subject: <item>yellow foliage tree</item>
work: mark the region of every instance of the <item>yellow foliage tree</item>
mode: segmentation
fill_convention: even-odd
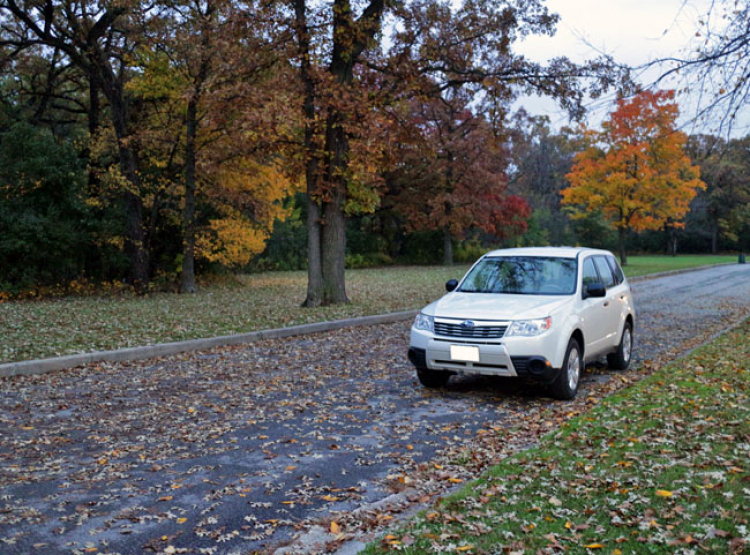
[[[274,163],[262,164],[252,160],[243,160],[221,168],[214,186],[206,189],[206,195],[212,198],[222,217],[209,220],[209,224],[199,231],[196,242],[196,256],[211,262],[216,262],[229,267],[236,267],[246,265],[253,256],[262,252],[276,221],[283,221],[291,211],[282,202],[300,186],[290,179]]]
[[[196,252],[198,257],[227,266],[240,266],[248,263],[253,256],[263,251],[269,232],[255,227],[244,217],[238,215],[234,217],[210,220],[209,225],[198,236],[196,244]]]
[[[585,131],[592,145],[577,155],[571,172],[566,176],[571,186],[562,191],[562,203],[569,206],[574,218],[585,216],[587,212],[600,212],[619,231],[619,252],[622,264],[626,264],[625,240],[628,230],[640,231],[658,229],[666,225],[680,226],[698,189],[706,188],[699,176],[699,167],[692,165],[684,150],[688,137],[674,128],[678,113],[673,91],[644,91],[629,100],[618,100],[616,109],[603,124],[603,132]]]

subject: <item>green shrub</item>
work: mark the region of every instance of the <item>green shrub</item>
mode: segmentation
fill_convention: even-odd
[[[14,125],[0,136],[0,288],[14,295],[35,287],[73,281],[83,275],[90,238],[86,231],[88,210],[83,200],[85,181],[85,168],[70,142],[58,142],[48,130],[21,123]]]
[[[454,258],[454,262],[459,263],[472,263],[490,250],[492,249],[481,245],[480,241],[477,239],[471,239],[460,243],[455,247],[453,252]]]
[[[352,269],[356,269],[378,267],[392,265],[394,261],[390,256],[384,253],[376,252],[375,253],[357,254],[352,254],[346,255],[345,263],[347,268]]]

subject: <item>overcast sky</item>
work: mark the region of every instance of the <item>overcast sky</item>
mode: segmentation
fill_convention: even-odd
[[[552,37],[529,37],[517,45],[517,51],[536,61],[543,62],[553,57],[564,55],[577,62],[595,57],[599,51],[612,55],[618,62],[635,67],[660,58],[687,53],[691,43],[695,44],[695,34],[698,28],[698,20],[707,13],[711,0],[548,0],[546,3],[550,11],[561,15],[556,35]],[[567,124],[567,117],[551,99],[525,98],[520,101],[529,112],[549,115],[555,127]],[[612,110],[611,98],[590,104],[589,124],[596,126]],[[680,102],[683,123],[687,121],[694,109],[689,103],[690,98],[682,98]],[[640,76],[639,82],[649,86],[661,73],[655,69]],[[676,82],[662,84],[662,88],[676,88]],[[686,125],[685,130],[690,132],[691,128]]]

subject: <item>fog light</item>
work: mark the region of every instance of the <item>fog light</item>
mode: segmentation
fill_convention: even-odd
[[[528,364],[528,368],[531,374],[536,375],[540,375],[544,373],[549,366],[551,366],[551,363],[545,359],[541,357],[535,357],[530,360]]]

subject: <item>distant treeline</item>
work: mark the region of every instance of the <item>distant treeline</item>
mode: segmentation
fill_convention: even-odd
[[[511,111],[520,94],[537,93],[552,97],[575,119],[584,116],[583,100],[615,88],[624,95],[637,91],[626,69],[604,56],[578,65],[563,57],[541,65],[514,53],[513,43],[530,34],[553,34],[558,18],[537,0],[515,4],[497,0],[482,2],[363,2],[240,2],[212,0],[145,3],[134,0],[106,3],[64,0],[46,3],[0,2],[0,292],[3,298],[29,292],[125,283],[141,292],[151,287],[195,291],[195,275],[267,269],[308,269],[307,306],[346,302],[343,267],[466,262],[497,246],[561,244],[598,246],[652,252],[715,252],[750,248],[749,139],[726,140],[700,135],[663,146],[688,153],[707,188],[698,191],[686,216],[666,220],[663,230],[617,232],[611,209],[560,202],[577,154],[587,152],[594,161],[620,152],[604,146],[607,134],[575,129],[551,130],[547,119]],[[669,179],[697,183],[693,169],[673,164]],[[648,210],[622,218],[652,218],[670,198],[662,193]],[[658,112],[674,117],[676,108],[664,102]],[[662,178],[651,171],[649,186]],[[669,91],[651,96],[671,100]]]

